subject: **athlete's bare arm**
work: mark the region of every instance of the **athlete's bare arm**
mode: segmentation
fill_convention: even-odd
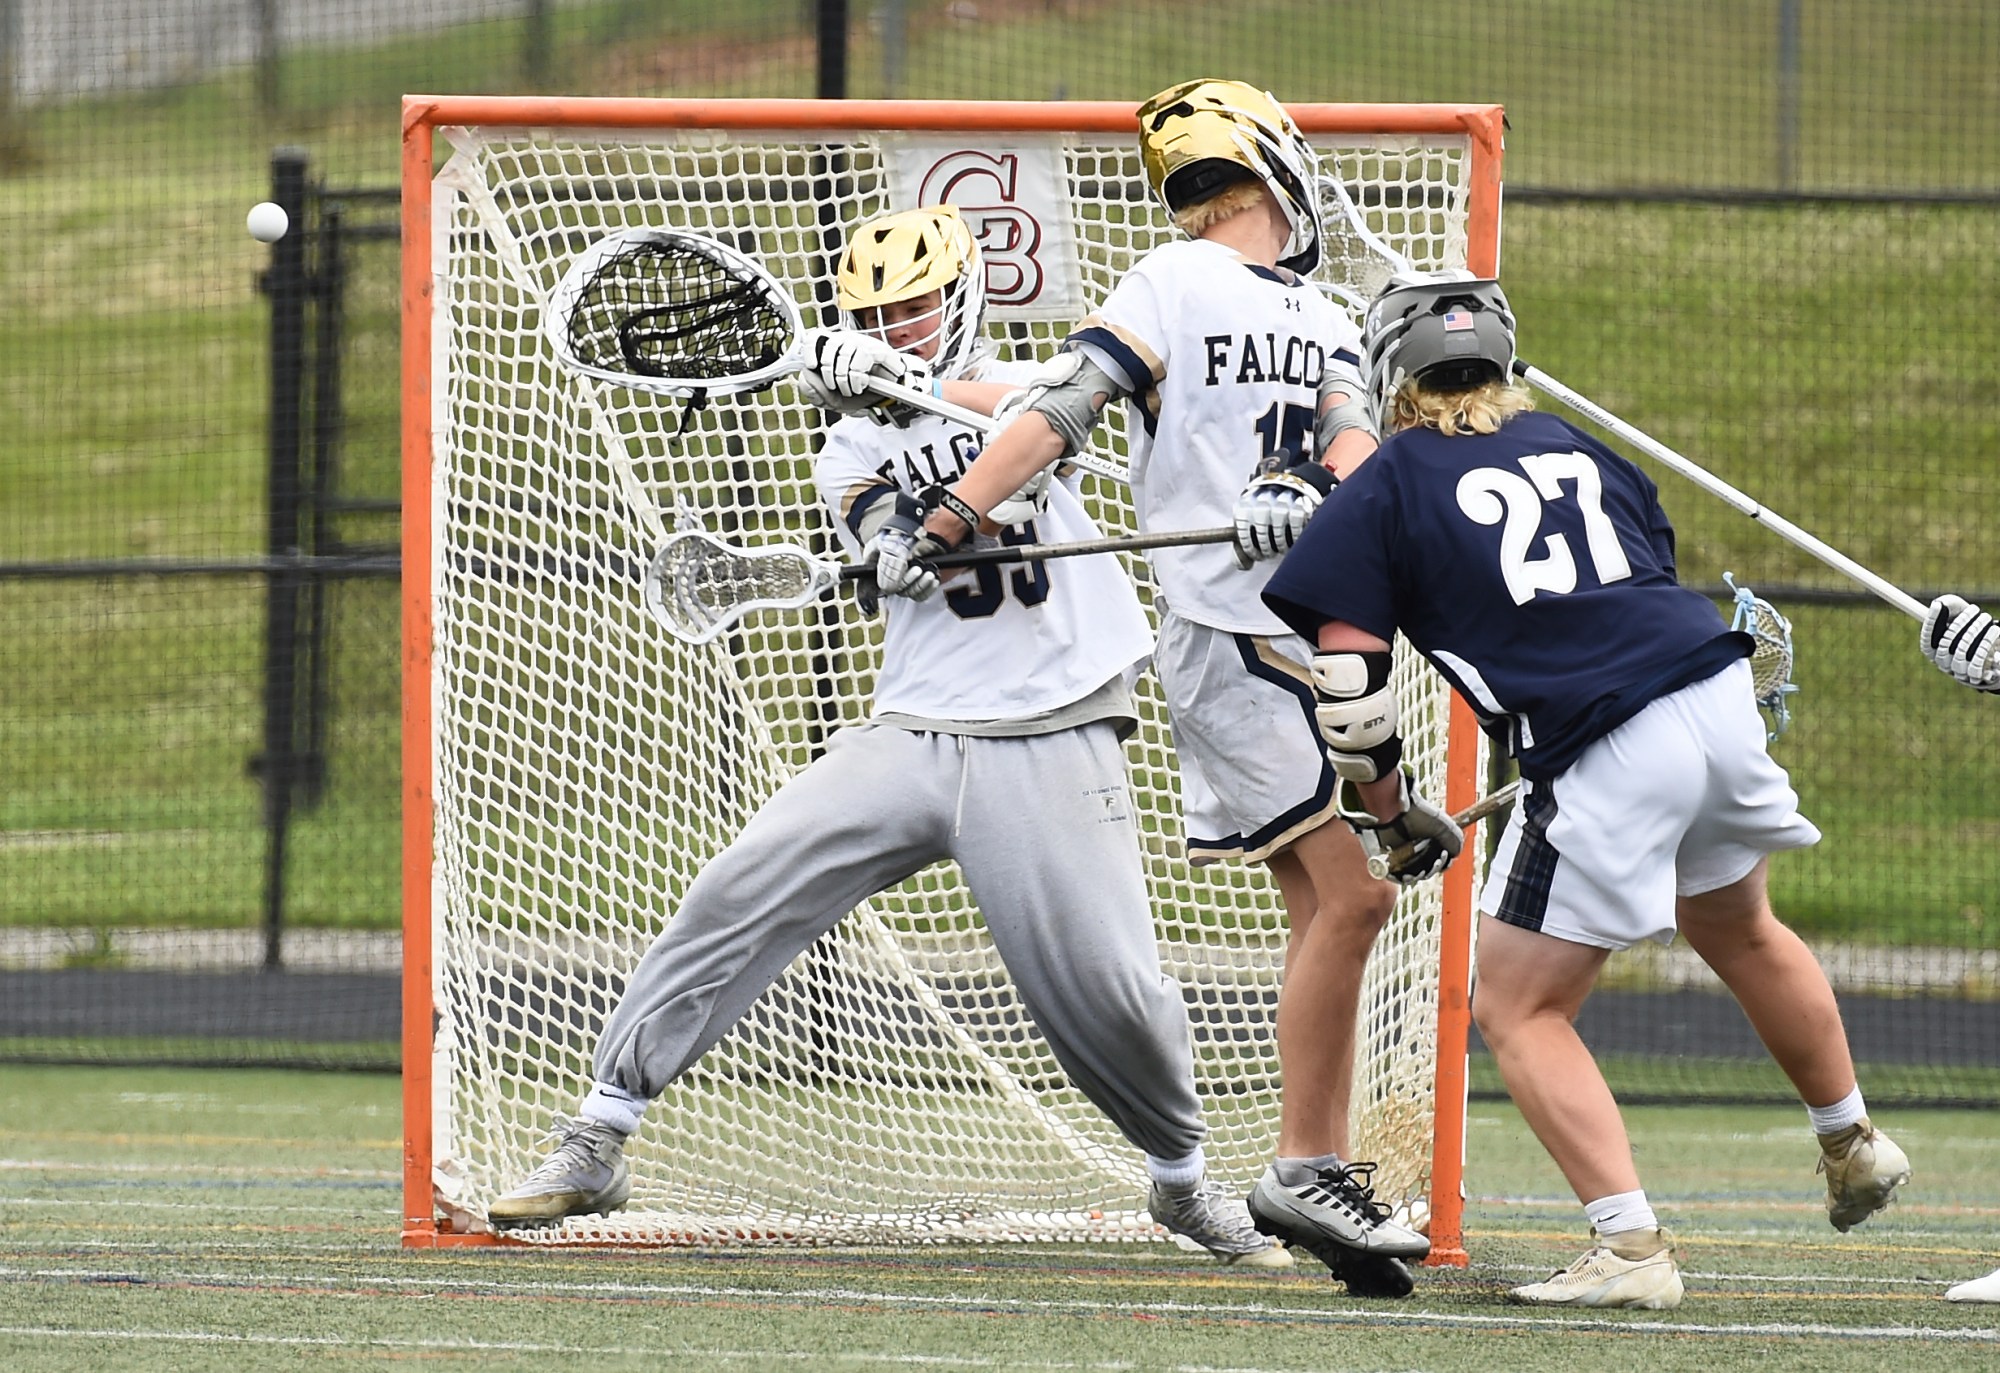
[[[970,508],[982,514],[1019,489],[1030,477],[1066,455],[1064,440],[1040,413],[1026,410],[999,432],[968,468],[952,489]],[[944,508],[933,511],[925,522],[925,529],[954,544],[966,538],[971,533],[964,521]]]

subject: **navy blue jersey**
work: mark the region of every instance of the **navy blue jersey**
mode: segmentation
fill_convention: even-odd
[[[1673,533],[1651,480],[1632,463],[1561,419],[1529,411],[1510,420],[1495,434],[1447,437],[1428,427],[1399,431],[1328,497],[1263,592],[1270,608],[1311,642],[1324,622],[1337,619],[1389,640],[1398,629],[1457,688],[1532,780],[1553,779],[1589,745],[1665,694],[1712,675],[1752,650],[1749,636],[1728,631],[1714,603],[1676,583]]]

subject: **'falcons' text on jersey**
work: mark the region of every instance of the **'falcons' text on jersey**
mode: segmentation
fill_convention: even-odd
[[[1227,381],[1240,385],[1275,381],[1290,385],[1317,389],[1325,372],[1326,350],[1317,340],[1267,332],[1262,335],[1209,334],[1202,339],[1206,360],[1205,387],[1215,387]]]

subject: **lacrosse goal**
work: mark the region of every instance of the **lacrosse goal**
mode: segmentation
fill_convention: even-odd
[[[849,228],[886,209],[955,202],[982,240],[992,302],[987,333],[1004,356],[1045,355],[1139,255],[1173,235],[1140,175],[1132,107],[1121,103],[726,102],[409,97],[403,150],[406,1244],[484,1243],[485,1204],[540,1159],[551,1113],[572,1110],[588,1085],[592,1042],[621,985],[695,873],[838,726],[864,716],[880,628],[838,595],[693,648],[665,635],[641,607],[640,573],[685,511],[729,541],[834,547],[809,481],[819,416],[790,384],[693,407],[558,370],[539,332],[542,303],[572,257],[608,232],[638,226],[689,228],[751,253],[794,290],[810,325],[831,317],[831,269]],[[939,866],[867,904],[795,963],[731,1035],[655,1105],[633,1147],[630,1209],[525,1237],[536,1243],[793,1243],[1162,1237],[1145,1215],[1143,1161],[1070,1084],[1032,1031],[954,870]],[[1247,1189],[1276,1141],[1277,1063],[1271,1024],[1286,938],[1280,904],[1263,871],[1181,861],[1175,771],[1159,699],[1148,678],[1129,758],[1164,957],[1189,998],[1215,1174]],[[1427,1200],[1437,1258],[1464,1262],[1459,1223],[1472,862],[1406,894],[1370,965],[1353,1108],[1358,1156],[1380,1160],[1383,1200]],[[1501,116],[1494,107],[1301,105],[1293,111],[1377,234],[1421,266],[1497,270]],[[1469,712],[1414,659],[1397,668],[1410,755],[1425,791],[1459,810],[1477,796],[1481,749]],[[1134,530],[1127,491],[1094,477],[1085,489],[1107,534]],[[1098,442],[1122,449],[1122,414]]]

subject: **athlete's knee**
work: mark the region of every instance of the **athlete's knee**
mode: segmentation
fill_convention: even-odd
[[[1328,919],[1349,938],[1364,938],[1371,943],[1387,926],[1394,912],[1398,889],[1385,882],[1368,881],[1363,883],[1348,883],[1334,892],[1318,896],[1319,918]]]

